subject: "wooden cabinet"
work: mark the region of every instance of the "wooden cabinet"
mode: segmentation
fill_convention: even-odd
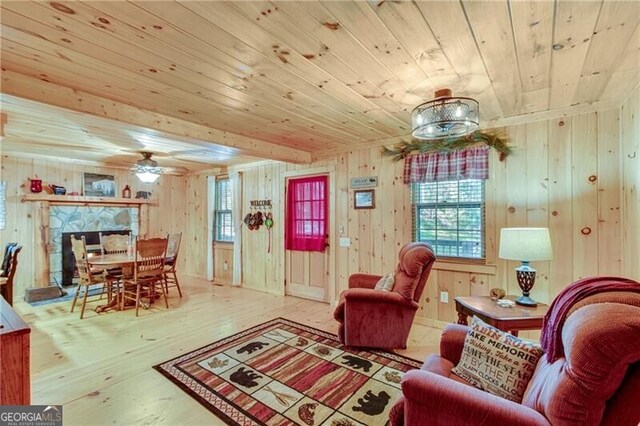
[[[30,405],[30,328],[17,314],[4,298],[0,297],[0,378],[0,405]]]

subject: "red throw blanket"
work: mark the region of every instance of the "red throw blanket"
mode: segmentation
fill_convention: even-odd
[[[640,283],[630,279],[618,277],[589,277],[577,281],[571,284],[559,293],[552,303],[544,319],[541,337],[541,345],[546,354],[547,360],[550,364],[564,355],[564,350],[561,339],[561,332],[567,315],[573,305],[580,300],[592,295],[604,292],[617,291],[627,291],[640,293]]]

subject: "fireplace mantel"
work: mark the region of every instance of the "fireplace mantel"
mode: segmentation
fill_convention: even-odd
[[[44,202],[56,205],[60,204],[71,205],[110,205],[139,206],[143,204],[152,205],[157,204],[157,200],[149,199],[135,199],[127,198],[105,197],[78,196],[68,195],[54,195],[43,193],[38,194],[26,194],[21,197],[22,202]]]
[[[30,202],[33,206],[33,211],[27,216],[34,219],[34,251],[35,287],[46,287],[50,285],[50,268],[49,264],[50,240],[50,206],[65,205],[90,206],[100,205],[137,208],[139,212],[139,234],[140,238],[146,238],[149,230],[149,207],[159,205],[156,199],[140,199],[109,197],[74,196],[68,195],[54,195],[43,193],[37,194],[24,194],[21,198],[21,202]]]

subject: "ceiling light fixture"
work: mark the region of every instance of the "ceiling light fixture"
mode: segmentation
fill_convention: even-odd
[[[436,139],[448,137],[457,137],[466,135],[473,132],[479,128],[479,105],[477,101],[471,98],[463,97],[452,97],[452,93],[450,89],[442,89],[435,92],[435,99],[424,103],[416,107],[412,112],[412,136],[416,139]]]
[[[156,161],[151,159],[152,153],[148,152],[141,152],[144,158],[144,159],[137,161],[133,169],[135,175],[139,178],[141,182],[146,183],[154,183],[163,171],[163,169],[158,166]]]

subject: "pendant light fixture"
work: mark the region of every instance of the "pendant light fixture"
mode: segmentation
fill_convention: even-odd
[[[133,169],[134,172],[141,182],[146,183],[151,183],[155,182],[162,172],[162,168],[158,167],[157,162],[151,159],[152,153],[148,152],[141,152],[144,158],[137,161]]]
[[[442,89],[435,92],[435,99],[424,103],[416,107],[412,112],[412,136],[416,139],[434,139],[463,136],[473,132],[479,128],[479,105],[477,101],[471,98],[463,97],[452,97],[452,93],[450,89]]]

